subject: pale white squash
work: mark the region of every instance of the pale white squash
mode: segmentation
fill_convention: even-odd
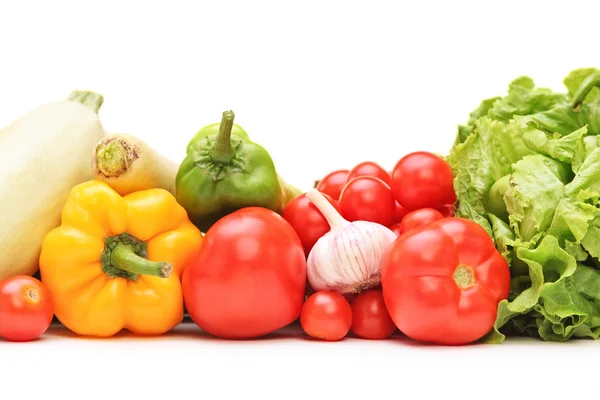
[[[0,252],[0,280],[20,274],[33,275],[38,269],[38,260],[42,242],[46,234],[59,225],[62,209],[72,188],[78,184],[93,178],[90,166],[90,152],[102,137],[106,135],[97,113],[104,97],[93,92],[75,91],[67,99],[43,105],[20,117],[0,131]]]
[[[130,134],[119,133],[108,135],[101,139],[98,144],[94,147],[91,158],[92,170],[95,179],[106,183],[118,193],[123,196],[134,192],[156,188],[164,189],[175,195],[175,181],[179,165],[173,161],[167,158],[142,140]]]

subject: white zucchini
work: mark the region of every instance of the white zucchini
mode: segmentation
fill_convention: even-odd
[[[72,188],[78,184],[94,178],[90,168],[89,154],[99,140],[106,135],[97,113],[103,102],[103,96],[92,92],[75,91],[65,100],[52,102],[41,106],[20,117],[0,131],[0,248],[3,254],[0,258],[0,280],[19,274],[33,275],[38,269],[38,260],[42,242],[46,234],[59,225],[62,209]]]
[[[108,135],[101,139],[92,151],[92,169],[95,179],[106,183],[122,196],[138,191],[156,188],[166,189],[175,195],[175,180],[178,170],[178,164],[168,159],[137,137],[123,133]]]

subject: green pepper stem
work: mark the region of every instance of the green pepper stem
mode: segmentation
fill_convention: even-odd
[[[580,109],[581,105],[586,97],[589,93],[594,87],[600,87],[600,72],[597,72],[590,75],[584,80],[575,93],[572,102],[571,106],[574,111],[578,111]]]
[[[104,100],[103,96],[97,93],[90,91],[85,91],[78,90],[71,92],[67,99],[67,100],[77,102],[87,107],[96,113],[97,113],[102,105]]]
[[[331,203],[325,198],[321,192],[316,189],[312,189],[305,194],[305,195],[315,206],[321,213],[326,219],[332,230],[348,225],[350,222],[343,218]]]
[[[223,112],[222,118],[217,136],[216,135],[214,153],[212,157],[214,162],[223,163],[229,163],[233,156],[233,152],[231,142],[231,134],[233,126],[234,114],[232,110]]]
[[[157,276],[163,278],[167,278],[171,275],[172,269],[172,265],[165,262],[157,262],[151,261],[139,256],[127,245],[120,243],[111,251],[111,261],[112,265],[125,271],[135,274]]]

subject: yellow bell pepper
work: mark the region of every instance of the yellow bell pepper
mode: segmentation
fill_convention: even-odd
[[[79,335],[103,337],[111,336],[124,329],[140,334],[161,334],[170,330],[183,320],[183,299],[180,279],[185,266],[200,248],[203,238],[202,234],[189,220],[186,212],[169,192],[161,189],[152,189],[138,192],[122,197],[106,184],[98,181],[88,181],[73,188],[62,212],[62,223],[44,238],[39,262],[41,279],[51,293],[56,317],[69,329]]]

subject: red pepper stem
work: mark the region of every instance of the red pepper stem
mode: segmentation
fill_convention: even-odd
[[[588,76],[581,84],[575,93],[572,102],[571,106],[574,111],[578,111],[586,97],[589,93],[594,87],[600,87],[600,72],[596,72]]]
[[[233,157],[233,152],[231,142],[231,134],[233,126],[234,114],[232,110],[223,112],[222,118],[217,136],[216,135],[214,153],[211,159],[215,162],[226,164],[230,162]]]
[[[312,189],[306,193],[306,197],[311,201],[326,219],[330,226],[332,230],[335,229],[340,228],[350,223],[340,215],[333,205],[316,189]]]

